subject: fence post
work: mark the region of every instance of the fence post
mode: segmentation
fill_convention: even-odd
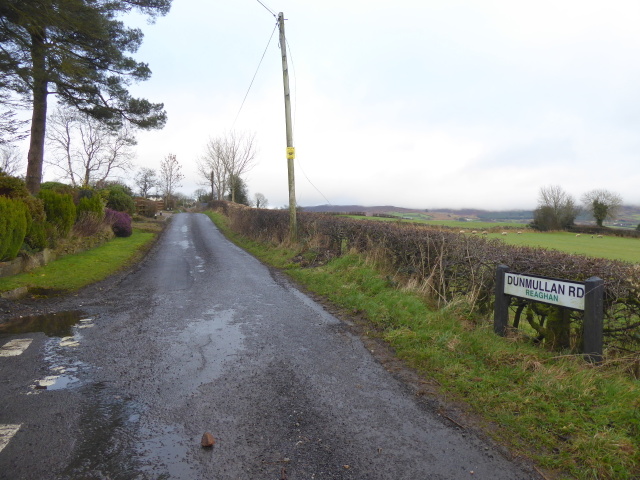
[[[509,315],[508,309],[510,301],[510,297],[504,294],[505,277],[505,273],[509,271],[509,267],[505,265],[501,264],[497,266],[496,272],[495,291],[494,314],[494,331],[497,335],[504,336],[506,335]]]
[[[602,361],[603,351],[603,298],[604,284],[603,280],[598,277],[591,277],[585,281],[585,305],[583,325],[583,353],[586,360],[595,363]]]

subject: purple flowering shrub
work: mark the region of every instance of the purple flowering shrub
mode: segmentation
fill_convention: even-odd
[[[130,215],[126,213],[113,210],[107,208],[105,211],[105,222],[110,225],[115,236],[120,237],[128,237],[132,235],[132,230],[131,219]]]

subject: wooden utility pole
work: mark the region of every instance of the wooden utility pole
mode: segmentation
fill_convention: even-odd
[[[297,223],[296,208],[295,185],[294,167],[295,151],[293,144],[293,138],[291,120],[291,110],[289,84],[288,66],[287,62],[284,17],[283,12],[278,13],[279,35],[282,57],[282,63],[284,91],[286,126],[286,135],[288,175],[290,226],[290,235],[292,240],[297,240]]]

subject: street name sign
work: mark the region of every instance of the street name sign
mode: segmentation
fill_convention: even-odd
[[[539,302],[556,305],[577,310],[585,311],[585,287],[584,283],[550,278],[527,275],[517,273],[505,272],[504,283],[504,294]]]

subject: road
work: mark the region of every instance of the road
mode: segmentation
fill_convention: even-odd
[[[497,448],[447,420],[396,376],[386,370],[349,326],[302,293],[281,276],[226,240],[206,216],[199,214],[177,214],[145,262],[128,275],[50,304],[59,310],[42,325],[58,324],[59,331],[5,334],[0,336],[0,473],[0,479],[397,479],[472,479],[511,480],[540,479],[528,466],[507,460]],[[217,443],[210,449],[199,445],[204,432],[210,432]]]

